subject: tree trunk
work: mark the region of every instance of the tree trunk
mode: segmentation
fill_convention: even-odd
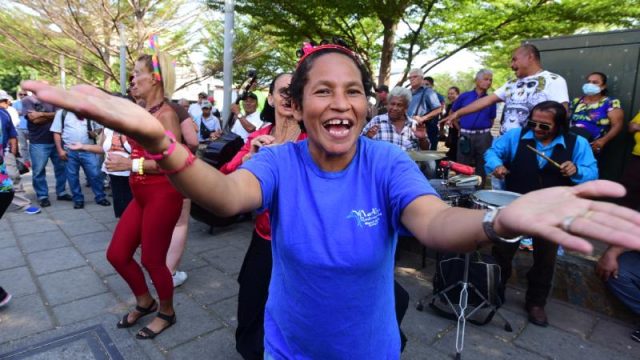
[[[398,20],[382,20],[383,27],[383,44],[381,54],[380,66],[377,85],[379,86],[388,82],[390,75],[391,64],[395,47],[395,36],[398,24]]]

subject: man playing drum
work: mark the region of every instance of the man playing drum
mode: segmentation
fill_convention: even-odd
[[[547,101],[537,104],[532,110],[525,128],[512,129],[496,140],[492,146],[485,154],[485,171],[506,180],[506,190],[522,194],[544,188],[556,186],[571,186],[599,178],[597,164],[587,140],[568,132],[567,112],[560,103],[553,101]],[[541,326],[547,326],[548,322],[544,307],[551,288],[558,245],[534,236],[534,264],[527,274],[528,284],[525,305],[530,323]],[[518,242],[495,244],[492,253],[502,270],[502,279],[505,284],[511,274],[513,257],[518,247]]]

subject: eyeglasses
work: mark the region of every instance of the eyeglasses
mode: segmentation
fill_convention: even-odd
[[[544,131],[550,131],[552,127],[552,125],[547,124],[533,121],[531,120],[530,119],[527,123],[527,127],[531,129],[534,129],[539,128]]]
[[[25,93],[18,93],[18,96],[26,96],[29,94]]]

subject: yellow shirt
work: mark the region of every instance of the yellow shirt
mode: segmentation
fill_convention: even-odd
[[[634,132],[634,136],[635,144],[633,148],[632,153],[634,155],[640,156],[640,131]],[[638,113],[633,119],[631,122],[633,123],[640,124],[640,113]]]

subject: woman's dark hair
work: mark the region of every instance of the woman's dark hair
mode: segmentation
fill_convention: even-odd
[[[260,117],[262,121],[274,124],[275,122],[275,108],[268,103],[268,99],[265,100],[262,112],[260,113]],[[269,95],[273,95],[275,88],[275,84],[280,77],[284,75],[291,75],[291,73],[279,73],[274,77],[269,86]]]
[[[532,116],[535,111],[546,112],[554,114],[554,121],[555,125],[558,129],[558,133],[564,135],[568,134],[569,128],[569,124],[567,116],[567,111],[563,105],[555,101],[543,101],[533,107],[529,114],[529,120],[531,120]]]
[[[308,74],[312,67],[315,60],[316,59],[326,54],[333,53],[341,54],[351,59],[355,63],[361,74],[361,78],[363,85],[366,97],[372,96],[374,84],[365,66],[357,58],[347,55],[344,51],[333,48],[325,48],[316,51],[313,53],[305,57],[298,65],[295,72],[294,71],[289,91],[289,96],[291,97],[291,101],[301,108],[303,107],[303,91],[304,87],[308,81]]]
[[[453,86],[448,89],[449,90],[454,90],[458,95],[460,94],[460,90],[457,86]]]
[[[607,77],[604,73],[600,72],[593,72],[589,74],[588,74],[586,78],[587,79],[592,75],[596,75],[600,77],[604,86],[605,85],[607,84]],[[600,95],[607,95],[607,87],[600,92]]]

